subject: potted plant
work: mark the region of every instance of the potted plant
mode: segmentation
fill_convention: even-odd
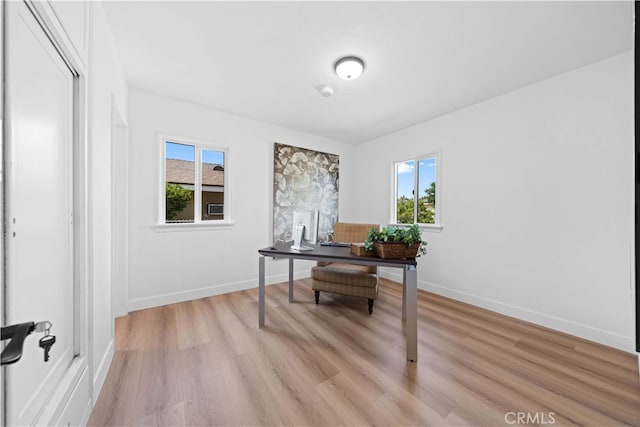
[[[375,251],[379,258],[394,259],[413,258],[426,254],[426,248],[427,242],[422,240],[422,232],[418,225],[414,224],[408,227],[387,226],[380,230],[373,228],[369,231],[368,236],[364,243],[365,251]]]

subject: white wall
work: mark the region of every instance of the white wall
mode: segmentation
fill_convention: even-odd
[[[258,249],[271,244],[271,224],[273,165],[273,141],[332,153],[340,155],[340,219],[347,220],[354,215],[353,188],[354,179],[353,146],[333,140],[233,115],[202,106],[130,88],[129,119],[130,136],[129,265],[129,311],[257,286]],[[231,202],[231,218],[235,223],[230,229],[197,229],[190,231],[161,231],[158,226],[162,146],[159,135],[164,135],[207,141],[229,148],[229,160],[226,166]],[[267,261],[266,269],[267,283],[286,280],[288,265],[285,261]],[[297,275],[308,275],[309,263],[299,262],[296,268]]]
[[[112,105],[125,118],[127,114],[127,86],[118,55],[101,4],[94,2],[89,74],[90,83],[88,173],[89,199],[89,248],[90,326],[89,336],[92,353],[91,363],[94,392],[94,399],[96,399],[108,370],[113,352],[113,319],[111,307],[112,268],[111,245],[111,139]]]
[[[442,211],[444,228],[440,233],[425,231],[430,253],[419,262],[419,284],[425,289],[628,351],[634,351],[634,315],[632,279],[634,134],[633,129],[633,56],[628,52],[357,146],[357,220],[388,223],[392,189],[390,166],[392,160],[425,153],[434,148],[442,148]]]

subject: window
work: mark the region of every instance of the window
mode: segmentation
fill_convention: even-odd
[[[214,149],[203,144],[163,138],[164,150],[164,182],[163,219],[165,224],[186,223],[202,223],[225,220],[228,215],[225,208],[229,204],[225,202],[228,196],[225,191],[226,174],[225,170],[227,153],[225,149]]]
[[[425,155],[415,159],[394,162],[395,189],[394,194],[393,222],[397,224],[440,224],[439,209],[438,178],[439,154]]]

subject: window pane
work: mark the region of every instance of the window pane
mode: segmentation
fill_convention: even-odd
[[[202,150],[202,209],[201,218],[203,221],[214,220],[224,220],[224,152],[206,150]]]
[[[435,205],[436,183],[436,158],[426,158],[418,161],[418,223],[435,223]]]
[[[397,187],[396,192],[397,196],[396,207],[396,222],[402,224],[410,224],[414,223],[414,200],[413,189],[414,187],[415,161],[407,161],[396,163],[396,175]]]
[[[165,144],[165,163],[166,195],[165,211],[167,223],[173,223],[194,222],[195,159],[195,147],[190,145],[174,143],[166,141]]]

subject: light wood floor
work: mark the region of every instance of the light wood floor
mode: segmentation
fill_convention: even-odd
[[[340,425],[499,426],[517,425],[518,413],[528,413],[527,424],[611,426],[616,425],[640,425],[640,389],[635,356],[421,291],[418,292],[418,363],[407,363],[401,315],[401,285],[384,280],[372,316],[368,315],[366,300],[322,293],[320,304],[315,306],[309,284],[304,280],[295,283],[296,303],[288,304],[286,283],[267,287],[266,329],[258,330],[257,289],[245,291],[135,312],[116,321],[116,353],[88,425],[257,425],[336,426]]]

